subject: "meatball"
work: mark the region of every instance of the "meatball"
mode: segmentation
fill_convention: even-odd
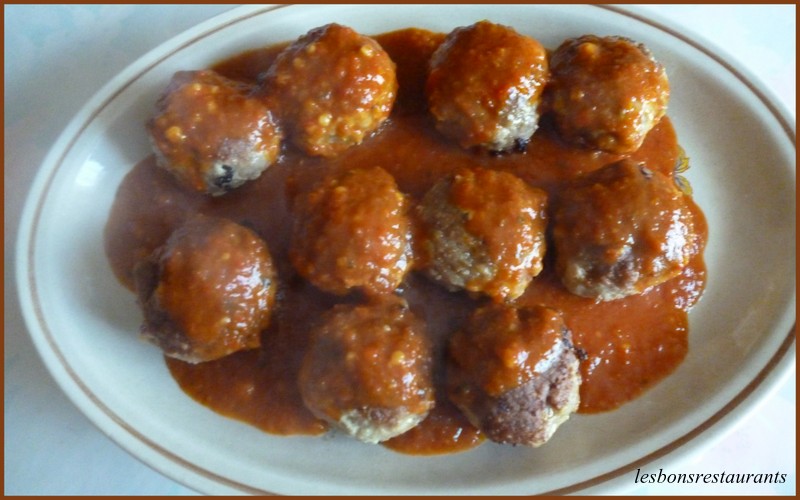
[[[545,211],[547,196],[544,191],[530,186],[510,173],[479,168],[465,168],[435,184],[425,196],[417,209],[421,225],[420,248],[423,269],[433,279],[454,290],[459,289],[486,294],[496,300],[513,300],[522,294],[532,280],[542,269],[545,250]]]
[[[665,114],[669,98],[669,84],[665,70],[652,56],[647,47],[622,37],[599,37],[588,35],[576,39],[566,40],[551,56],[551,77],[546,99],[557,129],[564,139],[577,145],[618,154],[630,153],[638,149],[648,133]]]
[[[471,422],[495,442],[539,446],[548,441],[558,427],[578,408],[580,383],[579,362],[570,334],[559,311],[541,306],[520,309],[499,304],[492,304],[475,310],[465,328],[451,337],[448,346],[447,387],[449,399],[459,407]]]
[[[177,72],[158,101],[156,114],[148,121],[147,127],[159,165],[172,173],[184,184],[198,191],[219,195],[257,177],[279,157],[282,134],[271,113],[260,99],[251,96],[255,87],[228,79],[210,70]]]
[[[280,53],[263,78],[264,93],[276,102],[294,144],[310,155],[330,157],[360,143],[379,128],[389,115],[395,100],[398,87],[394,63],[376,41],[339,24],[331,24],[312,30]]]
[[[575,294],[604,301],[641,293],[680,274],[692,255],[696,253],[698,240],[688,199],[676,186],[671,178],[627,159],[612,164],[578,178],[561,193],[553,217],[553,240],[556,256],[556,270],[566,288]]]
[[[138,299],[144,314],[142,337],[159,346],[167,356],[194,363],[216,359],[240,350],[260,347],[260,333],[268,326],[275,301],[277,284],[275,268],[266,244],[252,231],[232,221],[214,217],[195,215],[171,235],[165,244],[154,252],[150,259],[136,266],[134,276]]]
[[[524,146],[538,127],[540,98],[548,77],[547,52],[537,40],[519,34],[509,27],[483,21],[467,27],[458,28],[449,34],[431,58],[426,88],[429,107],[436,121],[437,128],[445,135],[458,142],[463,148],[480,147],[494,151],[502,151]]]
[[[327,176],[319,185],[296,201],[295,210],[296,214],[290,249],[290,259],[298,273],[323,291],[343,296],[356,288],[368,294],[389,293],[398,287],[411,267],[411,227],[407,212],[407,199],[399,190],[393,177],[380,167],[355,169]]]
[[[303,359],[299,375],[299,387],[304,403],[313,414],[361,441],[372,443],[380,442],[401,434],[414,427],[425,418],[434,405],[431,348],[422,323],[416,318],[402,299],[392,294],[364,305],[339,304],[325,314],[322,323],[313,331],[310,346]]]

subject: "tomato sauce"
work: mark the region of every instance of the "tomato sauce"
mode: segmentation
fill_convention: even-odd
[[[378,134],[332,158],[310,157],[287,144],[281,157],[257,179],[220,197],[212,197],[185,190],[149,156],[136,165],[122,182],[106,228],[105,241],[107,256],[120,282],[132,289],[132,267],[165,242],[170,233],[194,212],[226,217],[254,229],[267,243],[276,265],[279,283],[277,307],[270,326],[262,333],[262,348],[195,365],[172,359],[166,361],[172,375],[186,394],[220,414],[247,422],[269,433],[319,435],[328,429],[304,407],[297,386],[297,375],[311,328],[322,314],[336,304],[359,300],[355,293],[341,298],[319,291],[298,276],[287,259],[292,226],[291,203],[325,174],[355,167],[381,167],[394,176],[398,186],[416,204],[436,181],[463,165],[509,171],[554,197],[565,183],[576,176],[603,166],[623,156],[573,148],[561,142],[545,121],[522,153],[494,155],[465,150],[438,134],[423,104],[424,65],[440,37],[427,37],[413,28],[375,37],[396,62],[400,89],[393,113]],[[544,269],[518,300],[519,304],[542,304],[561,310],[573,335],[573,342],[585,355],[581,363],[581,414],[612,410],[635,398],[671,373],[686,356],[688,345],[688,311],[702,293],[706,276],[701,250],[681,275],[641,295],[600,303],[567,292],[553,272],[552,259],[546,254]],[[434,361],[440,364],[447,338],[462,326],[470,312],[483,301],[459,292],[450,292],[413,271],[398,290],[416,314],[425,322],[434,348]],[[483,437],[448,401],[440,389],[434,411],[416,428],[383,444],[389,448],[411,454],[448,453],[468,449],[482,443]],[[672,177],[680,156],[676,134],[668,118],[664,118],[650,133],[640,149],[628,156]],[[249,51],[213,68],[229,77],[252,82],[265,71],[280,47]],[[707,229],[700,209],[692,204],[703,248]],[[443,387],[443,370],[438,365],[434,372],[437,388]]]

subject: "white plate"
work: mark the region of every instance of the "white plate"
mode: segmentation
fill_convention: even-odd
[[[33,339],[51,373],[71,399],[98,427],[138,458],[186,485],[207,493],[479,493],[486,494],[597,491],[612,485],[624,475],[658,458],[677,458],[714,438],[753,408],[794,364],[795,296],[795,124],[753,78],[714,50],[649,18],[610,6],[412,6],[296,6],[239,8],[200,25],[146,55],[105,86],[73,120],[48,155],[35,182],[23,215],[18,246],[20,300]],[[113,277],[103,252],[102,233],[116,189],[126,172],[149,151],[143,126],[157,95],[175,70],[202,68],[241,50],[292,39],[317,26],[335,21],[369,34],[413,25],[443,32],[484,18],[514,26],[552,48],[566,38],[588,33],[624,35],[647,44],[668,70],[673,90],[669,113],[693,165],[688,176],[709,222],[710,236],[706,254],[709,282],[704,298],[691,314],[690,352],[678,370],[646,395],[616,411],[596,416],[576,416],[542,449],[504,447],[488,443],[466,453],[433,457],[410,457],[344,438],[275,437],[219,416],[188,399],[173,382],[158,351],[136,339],[140,315],[133,298]]]

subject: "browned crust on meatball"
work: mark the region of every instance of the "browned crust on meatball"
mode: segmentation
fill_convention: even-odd
[[[482,147],[495,151],[504,151],[526,143],[537,129],[539,116],[538,105],[549,74],[546,50],[536,40],[518,33],[512,28],[482,20],[470,26],[458,28],[452,31],[431,57],[426,89],[429,108],[436,120],[436,126],[443,134],[459,142],[463,148]]]
[[[546,104],[562,137],[577,145],[619,154],[629,153],[638,150],[648,133],[666,113],[669,97],[669,82],[663,66],[655,60],[649,50],[643,45],[622,37],[601,37],[587,35],[579,38],[567,40],[551,56],[551,80],[546,92]]]
[[[158,100],[156,113],[146,124],[159,166],[170,172],[185,185],[197,191],[220,195],[256,178],[278,158],[283,135],[270,112],[260,99],[252,97],[254,86],[226,78],[211,70],[177,72]]]
[[[320,325],[314,330],[310,346],[304,357],[299,376],[299,387],[305,404],[317,417],[329,422],[339,429],[365,442],[380,442],[405,432],[423,420],[434,404],[431,348],[424,329],[424,324],[416,318],[402,299],[390,294],[362,305],[339,304],[325,315]]]
[[[310,155],[330,157],[360,143],[378,129],[389,116],[395,100],[398,86],[394,63],[375,40],[357,33],[350,28],[336,24],[329,24],[310,31],[280,53],[265,75],[262,90],[268,100],[276,106],[294,144]]]
[[[240,350],[260,347],[260,334],[269,324],[276,293],[276,272],[266,244],[252,231],[231,221],[214,217],[198,215],[193,217],[171,235],[165,245],[154,252],[150,259],[138,265],[134,272],[137,295],[144,314],[144,321],[141,328],[143,338],[159,346],[167,356],[194,363],[216,359]]]
[[[629,160],[621,160],[577,179],[560,194],[553,216],[553,239],[556,255],[556,269],[565,287],[575,294],[600,300],[612,300],[643,292],[680,274],[696,251],[699,240],[696,232],[692,213],[686,197],[676,186],[670,177]]]
[[[407,214],[407,202],[404,194],[399,191],[393,177],[380,167],[351,170],[329,176],[308,194],[299,197],[295,204],[296,218],[294,224],[290,256],[295,269],[318,288],[333,294],[344,295],[357,288],[369,295],[391,292],[398,287],[411,267],[411,226]]]
[[[537,307],[522,310],[500,305],[479,308],[473,315],[468,326],[453,337],[449,342],[447,380],[448,396],[473,424],[494,442],[537,446],[544,444],[578,407],[580,382],[579,362],[568,330],[560,313],[549,308]]]
[[[545,237],[547,195],[544,191],[530,186],[510,173],[479,168],[461,170],[437,183],[425,196],[417,210],[422,229],[420,233],[423,268],[430,277],[450,288],[485,294],[498,301],[515,299],[521,295],[536,275],[541,273],[546,244]]]
[[[544,376],[530,381],[495,398],[485,396],[476,398],[473,404],[465,407],[464,411],[470,421],[481,429],[489,439],[495,442],[538,447],[546,443],[562,423],[567,420],[567,416],[577,410],[579,404],[576,380],[580,377],[577,359],[573,354],[566,354],[564,358],[549,372]]]

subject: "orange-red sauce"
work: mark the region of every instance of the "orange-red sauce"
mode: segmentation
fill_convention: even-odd
[[[423,105],[424,64],[434,44],[413,29],[375,37],[398,64],[398,78],[401,85],[395,109],[380,133],[332,159],[312,158],[287,145],[281,158],[259,178],[221,197],[211,197],[184,190],[148,156],[129,173],[120,187],[106,230],[106,253],[121,282],[131,288],[133,265],[163,243],[171,232],[193,211],[226,217],[252,228],[266,240],[277,266],[280,285],[276,312],[258,350],[241,352],[216,361],[193,365],[167,358],[172,375],[184,391],[199,402],[224,415],[244,421],[273,434],[322,434],[327,428],[304,407],[295,381],[310,329],[320,315],[337,303],[357,300],[357,296],[337,297],[320,292],[296,275],[287,257],[292,221],[288,201],[326,173],[347,168],[381,166],[394,176],[400,189],[417,203],[432,184],[460,166],[471,165],[509,171],[553,196],[571,177],[602,167],[621,156],[570,148],[562,143],[544,123],[523,154],[490,155],[463,150],[437,133]],[[702,294],[706,270],[700,253],[682,275],[641,295],[603,303],[572,295],[562,287],[552,272],[552,262],[546,256],[544,270],[518,301],[522,304],[542,303],[563,311],[575,344],[587,354],[580,369],[583,377],[580,412],[589,413],[611,410],[631,400],[669,374],[678,366],[687,353],[688,310]],[[434,360],[441,359],[446,339],[459,328],[480,299],[449,291],[412,272],[400,289],[414,312],[425,322],[434,346]],[[413,430],[384,444],[404,453],[425,454],[459,451],[478,445],[483,438],[438,391],[437,404],[430,416]],[[630,157],[647,163],[649,168],[672,175],[679,155],[676,134],[666,117],[648,136],[641,148]],[[215,68],[227,76],[253,81],[269,64],[276,52],[276,48],[253,51],[220,64]],[[696,220],[704,240],[706,229],[701,211],[696,208]],[[434,370],[440,387],[442,369]]]

